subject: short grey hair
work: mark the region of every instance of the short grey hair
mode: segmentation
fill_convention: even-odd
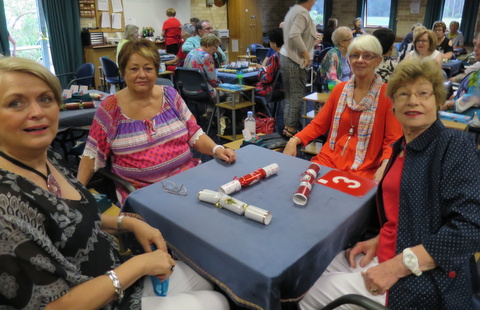
[[[381,57],[383,53],[382,54],[383,50],[382,47],[379,41],[375,36],[368,34],[363,34],[365,35],[355,37],[348,47],[347,52],[347,56],[350,55],[351,51],[355,49],[356,50],[364,52],[365,51],[371,52],[376,55]]]
[[[131,24],[129,24],[125,26],[124,37],[124,39],[130,40],[134,39],[132,37],[135,32],[139,30],[139,27],[136,26]]]
[[[348,38],[351,33],[351,29],[349,27],[343,26],[339,26],[332,34],[332,42],[333,42],[335,46],[339,46],[341,42],[342,41]]]
[[[195,31],[195,27],[190,23],[186,23],[181,26],[181,30],[186,33],[190,37],[194,35]]]

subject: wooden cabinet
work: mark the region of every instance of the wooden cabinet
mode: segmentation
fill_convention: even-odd
[[[260,1],[252,0],[228,0],[228,25],[230,41],[229,44],[229,57],[230,61],[236,60],[238,55],[245,55],[247,47],[254,43],[262,43],[262,14]]]
[[[117,45],[107,45],[103,46],[93,46],[85,47],[84,49],[85,63],[93,63],[95,68],[95,89],[104,91],[101,89],[101,83],[99,71],[99,67],[101,67],[100,57],[108,56],[111,60],[116,61],[116,57]]]

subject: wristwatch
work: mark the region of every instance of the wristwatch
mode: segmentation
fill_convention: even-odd
[[[407,248],[403,250],[403,263],[408,269],[412,271],[412,273],[416,276],[420,276],[423,272],[420,270],[417,257],[410,248]]]

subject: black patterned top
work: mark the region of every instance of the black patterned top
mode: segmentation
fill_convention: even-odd
[[[49,160],[80,193],[81,199],[77,201],[59,198],[23,177],[0,168],[0,308],[5,305],[9,309],[40,309],[67,293],[71,288],[118,266],[121,262],[112,236],[101,230],[101,218],[94,198],[69,171],[59,164],[59,155],[49,151]],[[122,300],[111,303],[104,309],[139,309],[142,288],[139,280],[136,285],[131,286]]]

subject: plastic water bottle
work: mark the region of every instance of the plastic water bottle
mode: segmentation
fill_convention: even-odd
[[[243,85],[243,71],[244,70],[241,69],[237,70],[237,75],[238,83],[239,85]]]
[[[110,89],[110,94],[115,94],[116,92],[116,86],[113,84],[111,84]]]
[[[253,137],[256,133],[256,122],[254,117],[253,116],[253,112],[248,110],[246,119],[244,121],[244,128],[248,130]]]
[[[246,56],[249,57],[250,57],[250,49],[251,48],[247,47],[246,52]]]

